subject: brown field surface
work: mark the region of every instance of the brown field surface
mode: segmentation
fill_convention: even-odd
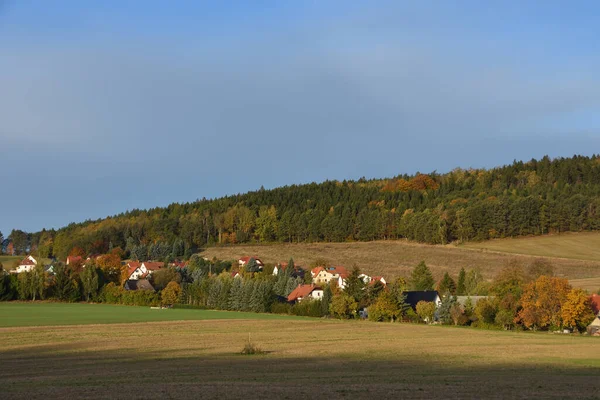
[[[342,398],[457,398],[598,398],[600,387],[598,376],[600,369],[600,339],[543,333],[519,333],[421,325],[322,320],[215,320],[72,326],[0,328],[2,338],[0,378],[1,397],[6,399],[99,398],[153,399],[158,398],[220,399],[225,398],[261,399]],[[249,334],[252,341],[264,350],[266,354],[245,356],[239,354]]]
[[[491,279],[510,262],[516,262],[526,266],[537,258],[546,258],[554,266],[556,275],[572,279],[600,277],[600,261],[545,257],[522,254],[511,254],[474,248],[466,248],[454,246],[439,246],[419,244],[403,241],[376,241],[374,242],[290,244],[252,245],[238,245],[207,248],[202,254],[208,258],[233,259],[248,255],[256,255],[266,263],[274,263],[288,260],[292,256],[296,263],[305,266],[310,265],[315,259],[325,259],[334,265],[357,266],[366,273],[372,275],[382,275],[388,279],[400,276],[409,276],[411,270],[423,259],[438,280],[446,271],[456,277],[461,268],[479,268],[486,279]]]
[[[583,232],[581,233],[568,233],[510,239],[499,239],[481,242],[467,243],[460,247],[511,253],[557,258],[562,258],[584,260],[600,261],[600,232]]]

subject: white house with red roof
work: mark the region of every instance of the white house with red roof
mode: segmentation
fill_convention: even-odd
[[[33,256],[29,255],[21,261],[19,265],[16,270],[16,273],[29,272],[33,270],[38,263],[38,262]]]
[[[309,285],[300,285],[289,294],[287,300],[290,302],[299,302],[306,298],[317,299],[321,299],[323,296],[323,290],[318,286],[313,284]]]
[[[320,284],[328,284],[332,281],[337,281],[339,286],[340,281],[340,277],[343,281],[349,275],[345,267],[341,266],[331,267],[322,267],[317,267],[311,270],[311,274],[313,278],[313,282]]]
[[[143,279],[148,277],[154,272],[160,269],[165,265],[161,262],[130,262],[127,264],[128,272],[128,280],[134,280]]]
[[[258,257],[254,256],[246,256],[238,259],[238,264],[240,268],[240,269],[245,267],[246,265],[250,260],[250,259],[254,259],[260,270],[262,270],[264,266],[264,263]]]

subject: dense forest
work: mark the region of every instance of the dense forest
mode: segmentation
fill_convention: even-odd
[[[54,256],[63,260],[73,248],[78,248],[89,254],[104,253],[113,248],[121,247],[130,258],[143,259],[186,258],[204,246],[254,242],[327,242],[383,240],[404,238],[420,242],[436,244],[558,232],[600,229],[600,156],[589,157],[580,156],[554,159],[547,157],[526,162],[516,161],[509,165],[491,169],[457,169],[444,174],[433,173],[397,176],[393,178],[351,181],[328,181],[318,184],[294,185],[183,204],[174,203],[167,207],[147,210],[134,210],[108,218],[71,224],[61,229],[30,233],[14,230],[7,239],[14,253],[34,252],[43,257]]]

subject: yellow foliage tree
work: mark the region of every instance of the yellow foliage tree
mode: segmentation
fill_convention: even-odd
[[[572,289],[568,294],[565,302],[563,303],[561,313],[564,325],[573,329],[576,329],[581,332],[585,330],[588,325],[592,322],[595,317],[594,313],[593,313],[589,297],[585,291],[581,289]]]
[[[168,305],[172,305],[178,303],[181,292],[181,286],[176,282],[172,281],[161,291],[161,298],[163,303]]]

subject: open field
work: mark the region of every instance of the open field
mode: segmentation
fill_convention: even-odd
[[[247,398],[506,398],[597,398],[600,388],[597,375],[600,370],[600,339],[562,335],[505,332],[433,326],[310,319],[271,320],[239,319],[132,323],[128,324],[0,328],[0,335],[3,339],[0,349],[0,385],[3,397],[12,399],[83,398]],[[267,353],[246,357],[239,354],[250,333],[252,341]]]
[[[98,304],[88,304],[80,303],[74,304],[62,303],[0,302],[0,327],[37,326],[104,324],[165,321],[227,319],[275,319],[280,320],[301,318],[292,316],[269,314],[207,310],[169,309],[152,309],[148,307],[140,307]]]
[[[13,269],[12,268],[14,261],[19,261],[23,259],[23,257],[22,256],[18,256],[0,255],[0,264],[2,264],[4,269],[7,270]]]
[[[582,260],[600,261],[600,232],[583,232],[581,233],[566,233],[558,235],[550,235],[510,239],[499,239],[481,242],[466,243],[460,247],[485,250],[555,258],[564,258]]]
[[[323,258],[335,265],[358,266],[367,274],[384,276],[388,279],[399,276],[409,276],[411,270],[423,259],[430,268],[437,280],[447,271],[456,277],[461,267],[470,268],[478,267],[488,280],[510,262],[516,262],[526,265],[532,262],[537,257],[530,255],[511,254],[487,251],[475,248],[466,248],[454,246],[438,246],[419,244],[403,241],[376,241],[374,242],[292,244],[252,245],[239,245],[207,248],[202,254],[208,258],[233,259],[247,255],[257,255],[266,263],[286,261],[292,256],[296,263],[306,266],[318,258]],[[600,260],[582,260],[559,258],[547,258],[554,266],[556,275],[571,279],[600,277]]]

